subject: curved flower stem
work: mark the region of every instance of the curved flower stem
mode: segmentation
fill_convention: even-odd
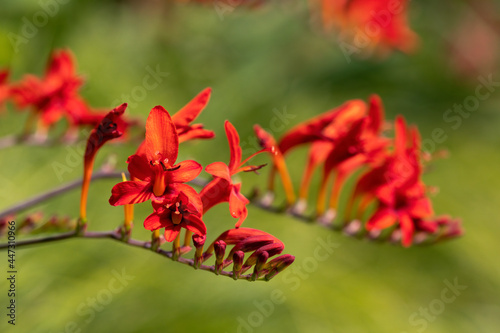
[[[151,242],[147,241],[142,241],[133,239],[123,240],[119,229],[111,230],[112,231],[98,232],[87,231],[78,235],[75,231],[48,236],[41,238],[30,239],[17,241],[15,244],[16,248],[23,247],[30,245],[59,241],[72,238],[95,239],[109,239],[117,241],[126,245],[151,250]],[[190,259],[179,256],[175,261],[189,266],[194,267],[194,259]],[[173,252],[161,249],[157,249],[155,253],[173,260]],[[201,264],[197,268],[197,269],[211,272],[215,274],[215,267]],[[233,272],[222,271],[218,274],[232,278],[233,278]],[[251,280],[251,274],[241,275],[238,279]],[[10,245],[7,243],[0,243],[0,249],[7,249]],[[263,278],[256,281],[265,281]]]
[[[1,218],[20,212],[29,208],[44,201],[62,194],[71,190],[77,188],[83,184],[81,179],[63,185],[54,189],[33,197],[27,200],[8,208],[5,210],[0,212],[0,218]],[[109,178],[117,178],[121,177],[121,172],[116,172],[98,171],[92,176],[92,180],[104,179]]]

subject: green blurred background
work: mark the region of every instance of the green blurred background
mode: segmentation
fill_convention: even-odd
[[[442,118],[446,110],[474,95],[481,76],[500,80],[500,73],[496,71],[498,44],[489,42],[486,53],[493,56],[493,67],[476,54],[471,59],[477,62],[476,71],[464,71],[455,60],[458,54],[453,32],[473,10],[460,2],[411,2],[411,25],[421,37],[420,49],[412,56],[396,53],[384,59],[354,59],[348,64],[334,37],[322,34],[304,1],[277,2],[250,11],[238,6],[220,16],[213,6],[155,1],[67,1],[54,7],[58,10],[15,52],[8,35],[16,33],[51,1],[2,1],[0,8],[0,66],[11,66],[14,80],[19,80],[24,73],[42,73],[51,49],[69,47],[78,59],[78,71],[88,79],[81,93],[94,107],[110,107],[117,102],[130,102],[129,113],[145,119],[151,107],[160,104],[173,113],[205,87],[213,87],[212,99],[198,120],[217,133],[217,139],[184,144],[179,160],[194,158],[204,165],[229,158],[222,122],[228,118],[240,132],[244,149],[252,151],[252,125],[256,122],[267,128],[277,112],[295,117],[274,132],[278,136],[297,123],[354,98],[366,99],[372,93],[381,94],[389,120],[400,114],[419,127],[424,139],[431,138],[433,129],[442,128],[448,138],[429,150],[448,149],[450,158],[434,162],[424,180],[441,190],[433,199],[436,213],[462,217],[466,233],[462,239],[429,247],[403,248],[360,241],[282,216],[251,208],[245,226],[262,229],[280,238],[286,245],[285,252],[296,256],[295,266],[268,283],[235,281],[180,265],[154,254],[105,240],[75,240],[17,249],[18,286],[16,327],[8,326],[5,314],[7,284],[5,278],[0,278],[2,316],[0,332],[246,332],[497,332],[500,325],[500,271],[498,262],[500,225],[498,216],[500,149],[500,93],[498,87],[455,129]],[[64,163],[77,147],[19,146],[0,150],[0,210],[31,196],[80,177],[81,163],[59,177],[54,171],[53,162]],[[111,230],[122,220],[122,209],[106,204],[114,180],[106,180],[91,185],[89,203],[90,230]],[[77,216],[79,204],[78,190],[34,208],[50,214]],[[207,213],[208,240],[234,224],[225,204]],[[0,136],[20,132],[27,115],[8,106],[8,112],[0,115]],[[116,156],[119,168],[125,168],[125,159],[136,150],[133,144],[105,146],[98,158],[98,166],[110,155]],[[142,83],[150,67],[170,74],[144,96],[130,96]],[[468,287],[450,303],[440,309],[442,291],[455,280]],[[306,151],[302,150],[290,156],[290,166],[295,185],[299,183]],[[137,206],[135,238],[148,238],[141,221],[150,211],[149,203]],[[318,261],[314,250],[324,241],[335,243],[335,248],[325,261]],[[247,190],[266,183],[266,170],[260,175],[243,175]],[[120,292],[109,292],[117,272],[131,276]],[[431,306],[440,314],[425,319],[418,311]],[[106,304],[92,311],[89,299],[99,297]],[[466,51],[479,49],[464,42]],[[6,252],[0,266],[6,269]],[[256,163],[265,162],[266,157],[257,157]],[[273,295],[279,295],[279,302],[272,303]]]

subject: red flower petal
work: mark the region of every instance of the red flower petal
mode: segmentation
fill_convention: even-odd
[[[384,118],[384,110],[381,98],[377,95],[372,95],[370,98],[370,104],[368,113],[369,115],[370,122],[369,126],[373,134],[378,134],[382,129]]]
[[[368,230],[378,230],[387,228],[393,225],[397,222],[397,217],[395,213],[392,209],[385,208],[381,208],[375,212],[375,214],[371,217],[367,223],[366,228]]]
[[[231,193],[229,197],[229,204],[230,214],[235,218],[239,218],[239,219],[235,226],[237,228],[243,223],[247,216],[248,212],[246,206],[250,201],[245,197],[239,191],[241,187],[241,184],[237,184],[232,187]]]
[[[204,187],[200,193],[200,195],[203,205],[203,212],[205,213],[211,208],[216,205],[220,203],[229,201],[229,196],[232,188],[231,184],[223,178],[215,178]]]
[[[366,105],[364,101],[360,100],[351,100],[338,107],[312,119],[302,123],[296,126],[286,133],[280,141],[279,146],[280,151],[285,155],[289,150],[299,145],[318,140],[324,139],[324,136],[322,132],[327,126],[334,126],[329,129],[334,132],[338,132],[338,128],[343,128],[345,124],[353,121],[353,119],[360,119],[366,112]]]
[[[191,214],[184,217],[184,219],[186,223],[187,224],[183,225],[187,230],[191,231],[196,234],[201,236],[206,235],[207,231],[206,227],[204,223],[197,215]]]
[[[151,231],[159,229],[163,227],[163,224],[162,226],[160,215],[155,212],[154,212],[147,217],[144,222],[144,228]]]
[[[171,224],[165,227],[164,235],[165,239],[168,242],[170,242],[174,241],[177,236],[180,233],[181,227],[182,226],[178,225]]]
[[[115,185],[112,190],[112,194],[109,200],[109,203],[114,206],[128,204],[134,204],[144,202],[152,198],[153,196],[152,187],[149,182],[141,181],[128,181],[124,182],[121,182]]]
[[[431,202],[428,198],[424,197],[416,200],[412,200],[409,204],[407,210],[406,210],[412,217],[417,218],[424,218],[429,217],[433,215],[433,211]]]
[[[191,129],[184,133],[180,134],[179,135],[179,143],[194,139],[209,139],[214,137],[216,135],[213,131],[200,128],[198,129]]]
[[[403,156],[405,155],[407,143],[408,139],[407,128],[405,120],[402,116],[398,116],[396,119],[395,124],[395,155],[398,156]]]
[[[411,246],[413,237],[414,230],[414,226],[413,222],[411,218],[408,214],[402,213],[403,214],[399,214],[400,227],[402,238],[402,242],[403,246],[407,247]]]
[[[219,177],[224,179],[228,181],[230,183],[232,183],[229,167],[226,164],[222,162],[214,162],[205,167],[205,171],[215,177]]]
[[[206,106],[210,98],[211,92],[211,88],[206,88],[195,97],[187,104],[180,110],[172,116],[172,120],[176,127],[188,126],[191,122],[197,118],[200,113]]]
[[[230,161],[228,165],[231,174],[238,169],[241,163],[242,157],[242,151],[240,145],[240,141],[239,136],[235,128],[230,122],[226,120],[225,124],[225,128],[226,134],[228,140],[230,151]]]
[[[167,171],[165,179],[167,185],[173,183],[182,183],[190,181],[197,177],[201,172],[203,168],[199,163],[193,160],[187,160],[182,162],[181,162],[174,166],[174,170]]]
[[[151,110],[146,123],[146,135],[145,152],[149,161],[162,161],[166,160],[166,165],[170,166],[174,165],[178,154],[178,138],[175,126],[168,112],[161,106],[156,106]]]
[[[154,173],[150,166],[150,165],[145,156],[136,155],[132,155],[127,159],[128,166],[128,170],[132,178],[134,178],[145,181],[150,181],[154,177]]]

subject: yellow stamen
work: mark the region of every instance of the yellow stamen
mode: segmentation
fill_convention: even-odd
[[[278,152],[277,151],[274,159],[275,161],[275,166],[280,175],[284,188],[286,196],[287,202],[290,205],[294,203],[295,201],[295,195],[291,179],[285,163],[284,157]]]
[[[172,258],[173,260],[177,260],[180,255],[180,232],[179,232],[172,245]]]
[[[81,197],[80,204],[80,218],[82,225],[86,224],[87,217],[86,216],[86,210],[88,193],[94,162],[94,158],[93,158],[88,161],[85,161],[84,166],[84,173],[83,177]]]
[[[125,206],[124,204],[124,213],[125,217],[124,224],[125,230],[130,230],[132,223],[133,219],[134,205],[130,204],[126,204]],[[126,173],[122,173],[122,179],[124,182],[127,181],[125,174]]]
[[[184,245],[185,247],[190,246],[192,236],[193,232],[189,230],[186,230],[185,235],[184,241]]]

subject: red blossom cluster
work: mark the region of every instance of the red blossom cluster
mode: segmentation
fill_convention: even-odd
[[[421,158],[420,136],[416,127],[408,127],[401,116],[395,120],[396,134],[395,140],[383,136],[385,124],[382,102],[378,96],[372,96],[368,104],[360,100],[351,100],[339,107],[298,125],[289,131],[277,142],[267,133],[257,126],[256,132],[262,146],[270,152],[273,158],[274,170],[278,171],[284,184],[289,205],[294,205],[292,212],[301,216],[307,207],[308,195],[311,179],[316,168],[322,166],[320,186],[315,213],[323,222],[332,223],[336,217],[341,191],[349,177],[362,172],[351,195],[344,221],[346,231],[358,233],[363,232],[360,227],[353,231],[353,226],[360,226],[359,221],[366,219],[364,231],[369,232],[371,237],[378,237],[381,230],[391,228],[391,239],[401,239],[403,246],[410,246],[415,238],[420,242],[432,237],[434,242],[439,239],[455,237],[462,233],[459,221],[446,217],[434,217],[431,203],[427,195],[428,189],[422,181],[423,168]],[[309,154],[299,193],[299,199],[295,202],[284,158],[291,151],[303,144],[310,144]],[[328,210],[325,211],[328,188],[331,188]],[[271,175],[270,192],[274,190],[274,171]],[[334,174],[333,186],[330,184]]]
[[[208,88],[203,91],[172,117],[162,106],[157,106],[152,109],[146,122],[145,140],[127,161],[131,180],[118,183],[113,188],[109,201],[111,205],[130,205],[151,201],[153,211],[144,221],[144,227],[153,232],[163,229],[165,242],[173,242],[174,256],[178,256],[188,251],[191,237],[197,250],[195,259],[198,266],[208,259],[215,249],[217,259],[216,274],[221,273],[224,268],[233,263],[233,277],[236,279],[252,266],[256,266],[250,279],[254,280],[262,276],[269,279],[292,263],[294,256],[286,255],[267,261],[271,257],[280,253],[284,248],[283,243],[274,237],[262,231],[248,228],[239,228],[248,214],[246,206],[249,202],[241,192],[241,184],[233,183],[232,176],[243,171],[254,171],[264,166],[245,166],[246,162],[255,154],[242,161],[242,152],[237,131],[230,122],[226,121],[225,125],[230,151],[230,163],[216,162],[208,165],[205,170],[215,178],[203,187],[199,193],[187,183],[193,181],[201,172],[203,168],[199,163],[193,160],[177,162],[179,143],[197,138],[212,138],[214,133],[203,128],[202,124],[191,124],[205,107],[212,91]],[[203,219],[205,213],[214,206],[223,202],[229,202],[230,214],[237,219],[236,229],[228,230],[216,239],[205,253],[202,252],[207,233],[207,228]],[[235,245],[228,258],[223,261],[226,245]],[[180,247],[181,230],[186,229],[184,247]],[[244,253],[253,252],[244,262]]]
[[[409,1],[405,0],[311,0],[314,6],[320,10],[323,24],[326,30],[336,29],[340,31],[340,39],[349,45],[343,45],[349,53],[365,53],[377,47],[384,49],[397,49],[406,52],[411,52],[415,47],[417,42],[417,38],[414,32],[408,27],[407,20],[407,11]]]
[[[93,127],[99,124],[107,112],[92,109],[78,92],[84,82],[83,78],[77,75],[72,53],[67,50],[56,50],[51,54],[44,76],[40,78],[31,74],[27,74],[18,82],[8,83],[9,72],[7,69],[0,71],[0,110],[6,100],[12,99],[18,110],[30,109],[32,113],[27,123],[26,131],[30,131],[33,120],[38,119],[37,126],[37,134],[41,139],[45,139],[50,128],[64,117],[69,126],[68,131],[73,131],[82,126],[88,126]],[[121,122],[127,127],[136,123],[121,117]]]

